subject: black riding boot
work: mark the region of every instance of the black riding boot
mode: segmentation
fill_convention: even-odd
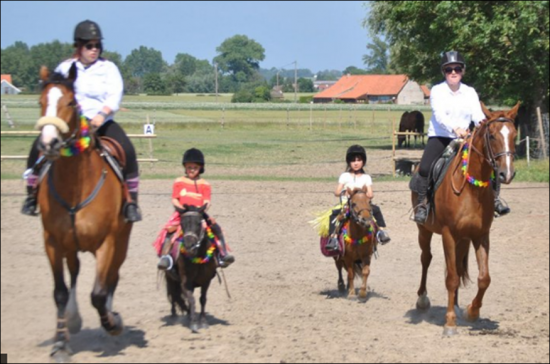
[[[428,184],[429,186],[428,178],[418,175],[419,180],[417,185],[418,193],[417,205],[415,209],[414,221],[418,224],[422,225],[426,222],[428,215],[427,200]]]
[[[501,201],[499,196],[500,194],[500,182],[496,179],[494,179],[492,185],[493,185],[494,195],[494,210],[497,216],[498,217],[506,215],[511,212],[511,209],[505,204]]]
[[[234,263],[235,259],[233,256],[228,253],[226,245],[224,236],[220,226],[217,223],[210,226],[214,234],[218,239],[220,243],[218,254],[219,266],[222,268],[227,268],[230,264]]]
[[[339,230],[340,223],[338,223],[338,232],[336,227],[337,221],[337,217],[341,214],[341,210],[337,209],[339,210],[333,210],[333,211],[330,217],[329,234],[329,239],[325,247],[326,249],[330,251],[339,249],[339,242],[338,238]]]
[[[131,200],[126,202],[123,208],[123,213],[125,218],[127,222],[137,222],[142,220],[141,211],[138,205],[137,204],[137,200],[138,196],[137,192],[130,192]]]
[[[39,214],[36,212],[37,208],[37,190],[36,188],[31,186],[27,186],[27,196],[24,202],[24,204],[21,211],[22,214],[30,216],[36,216]]]

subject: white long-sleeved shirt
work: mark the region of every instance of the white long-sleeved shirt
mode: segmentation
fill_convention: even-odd
[[[70,59],[63,62],[57,67],[55,71],[67,76],[72,64],[76,62],[77,72],[77,77],[75,83],[75,96],[78,103],[84,116],[90,119],[94,117],[106,106],[111,109],[111,114],[107,116],[105,122],[112,120],[115,112],[119,110],[123,94],[123,80],[118,68],[113,62],[100,58],[90,66],[86,68],[81,62],[75,59]]]
[[[460,82],[459,91],[453,92],[445,81],[434,86],[431,90],[430,99],[432,110],[432,115],[428,132],[428,137],[437,137],[458,138],[453,129],[457,128],[468,129],[471,121],[473,121],[477,127],[480,122],[486,118],[481,108],[479,98],[474,88]]]

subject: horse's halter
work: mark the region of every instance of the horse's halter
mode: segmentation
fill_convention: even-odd
[[[349,210],[352,218],[357,224],[367,227],[371,224],[373,219],[372,216],[372,207],[362,209],[358,211],[357,211],[353,208],[354,204],[352,201],[353,197],[360,194],[365,194],[366,196],[366,192],[362,190],[360,190],[353,192],[350,196],[348,202],[349,206]],[[368,211],[370,215],[370,218],[366,219],[361,216],[361,213],[365,211]]]
[[[202,224],[202,219],[201,222],[201,228],[200,235],[198,235],[194,232],[184,231],[184,240],[186,236],[187,237],[192,237],[196,239],[197,239],[197,241],[191,249],[192,251],[197,250],[199,249],[205,236],[206,232],[206,230],[204,224]],[[186,217],[198,217],[202,218],[203,214],[199,212],[193,211],[189,211],[187,212],[186,212],[181,215],[182,223],[182,229],[183,227],[183,219]]]

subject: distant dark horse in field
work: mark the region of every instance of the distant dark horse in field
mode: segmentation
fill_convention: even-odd
[[[207,298],[207,294],[211,281],[215,277],[217,265],[215,258],[215,251],[217,247],[216,238],[204,220],[204,213],[206,205],[200,208],[185,205],[185,210],[177,209],[181,217],[181,227],[182,235],[179,255],[175,263],[176,277],[166,273],[167,293],[172,306],[172,315],[175,315],[176,304],[184,312],[188,313],[190,320],[190,327],[193,333],[197,333],[199,329],[207,328],[205,309]],[[194,289],[201,287],[200,301],[201,305],[201,313],[197,319],[195,299],[193,295]]]
[[[399,126],[399,132],[405,132],[424,133],[424,122],[425,122],[423,114],[419,111],[412,111],[410,112],[406,112],[402,115]],[[401,148],[403,143],[406,139],[406,147],[409,148],[410,146],[410,135],[405,136],[399,135],[398,138],[398,147]],[[416,148],[417,138],[415,134],[414,139]],[[424,139],[421,135],[422,145],[424,145]]]
[[[362,276],[362,284],[359,293],[359,298],[363,299],[367,299],[367,280],[370,273],[371,258],[376,248],[376,239],[377,227],[373,218],[370,200],[367,196],[367,187],[361,189],[348,190],[349,200],[350,221],[342,228],[342,235],[344,250],[343,255],[335,258],[336,265],[339,276],[338,285],[340,293],[344,293],[346,289],[344,283],[342,275],[342,268],[346,268],[348,275],[348,298],[352,299],[356,298],[356,294],[354,284],[354,280],[356,273]]]
[[[510,184],[515,175],[513,162],[515,150],[514,142],[516,135],[514,122],[519,106],[519,102],[512,110],[491,112],[482,105],[487,120],[480,125],[466,141],[468,147],[460,151],[448,170],[442,183],[435,193],[435,214],[432,208],[426,223],[418,226],[418,238],[421,249],[422,275],[417,304],[417,309],[428,309],[430,305],[426,286],[428,269],[432,259],[431,248],[431,240],[434,233],[442,235],[446,266],[446,286],[448,293],[448,302],[444,335],[452,335],[457,334],[455,306],[458,307],[458,290],[461,278],[464,284],[469,280],[468,269],[468,258],[471,242],[475,249],[479,270],[477,295],[469,306],[464,310],[463,315],[467,320],[474,321],[479,318],[483,297],[491,281],[488,265],[491,227],[494,216],[494,194],[491,184],[492,174],[503,183]],[[413,207],[417,199],[417,194],[412,192]]]
[[[40,98],[41,116],[36,125],[41,127],[40,146],[46,159],[53,161],[47,176],[40,184],[38,198],[42,219],[45,248],[53,273],[55,285],[54,296],[57,308],[57,318],[55,340],[51,355],[57,361],[70,361],[69,333],[79,332],[82,324],[76,301],[76,284],[80,266],[78,255],[79,251],[90,252],[97,258],[96,277],[91,297],[93,305],[99,313],[101,325],[110,335],[119,335],[124,328],[120,315],[112,311],[113,296],[119,280],[119,270],[126,257],[132,224],[126,222],[121,212],[124,194],[122,185],[96,149],[97,143],[86,119],[80,116],[74,92],[74,82],[78,74],[74,63],[66,80],[62,75],[55,73],[50,77],[47,68],[42,67],[40,75],[44,83]],[[64,281],[64,262],[65,258],[71,277],[71,287],[69,291]]]

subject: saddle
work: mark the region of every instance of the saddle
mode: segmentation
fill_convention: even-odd
[[[435,208],[434,203],[435,193],[442,183],[452,163],[460,151],[460,142],[456,140],[453,140],[438,159],[432,164],[428,178],[428,191],[427,195],[428,203],[428,209]],[[417,193],[419,192],[418,184],[419,178],[418,172],[415,172],[409,184],[410,190]]]
[[[115,139],[104,136],[99,138],[99,146],[100,154],[106,161],[110,166],[117,176],[122,183],[124,183],[123,170],[126,164],[126,156],[124,151],[120,144]]]

